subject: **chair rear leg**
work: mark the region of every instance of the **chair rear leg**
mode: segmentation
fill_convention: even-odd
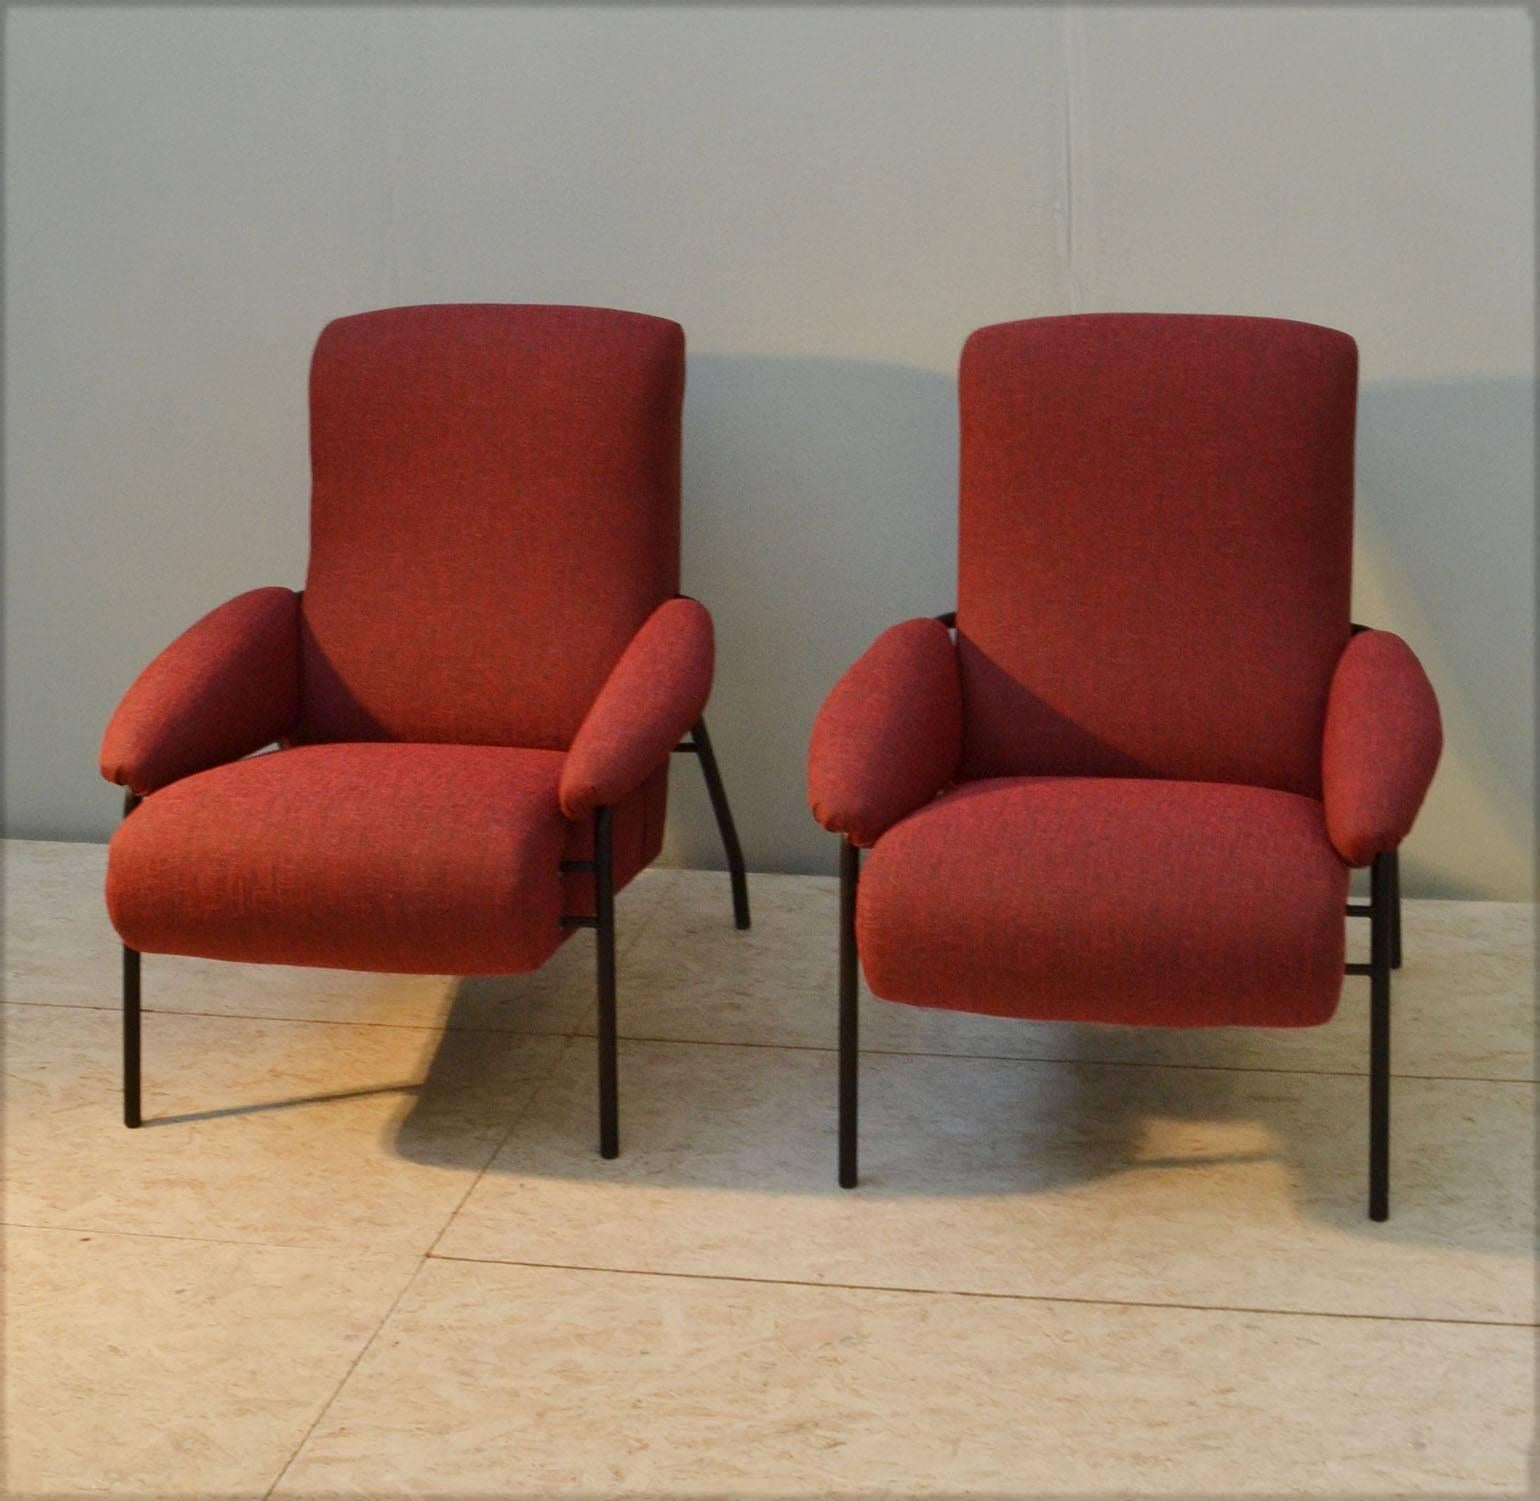
[[[860,867],[860,848],[842,839],[840,854],[839,932],[838,1117],[838,1183],[844,1189],[854,1188],[858,1181],[859,964],[855,927],[856,901]]]
[[[1376,858],[1371,869],[1371,952],[1369,975],[1371,987],[1369,1217],[1375,1221],[1385,1221],[1389,1214],[1390,1057],[1392,938],[1394,927],[1394,856],[1381,855]]]
[[[697,754],[705,780],[728,863],[736,927],[741,930],[749,929],[751,922],[745,863],[730,807],[703,717],[693,727],[690,747]]]
[[[122,952],[123,962],[122,982],[123,1031],[122,1035],[123,1051],[122,1084],[124,1126],[136,1129],[142,1125],[141,1102],[141,953],[124,945]]]
[[[598,1069],[600,1154],[610,1160],[619,1156],[618,1113],[618,1047],[614,901],[612,808],[604,807],[596,811],[594,837],[594,873],[598,1011]]]

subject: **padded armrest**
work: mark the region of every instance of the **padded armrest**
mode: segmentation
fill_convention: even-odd
[[[107,728],[100,752],[100,769],[105,778],[144,796],[188,775],[241,758],[281,738],[295,726],[299,712],[298,649],[299,596],[288,588],[272,587],[245,592],[211,612],[176,639],[145,668],[119,704]]]
[[[1436,770],[1442,747],[1442,727],[1435,693],[1420,663],[1405,642],[1392,633],[1365,630],[1352,637],[1337,665],[1329,692],[1323,744],[1322,785],[1328,836],[1342,858],[1351,866],[1369,865],[1377,854],[1395,849],[1411,828]]]
[[[559,794],[563,814],[576,821],[599,807],[614,805],[636,788],[671,755],[675,746],[700,718],[710,693],[714,664],[714,636],[710,613],[695,599],[676,598],[658,607],[635,635],[613,669],[578,730],[562,767]]]
[[[953,780],[961,758],[962,702],[955,648],[946,626],[938,620],[921,617],[885,630],[837,683],[820,709],[812,732],[809,762],[809,801],[818,823],[862,846],[870,846],[891,826],[930,800]]]

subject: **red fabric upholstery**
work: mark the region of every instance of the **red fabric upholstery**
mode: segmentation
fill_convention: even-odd
[[[110,846],[107,893],[110,917],[126,944],[145,951],[245,961],[406,973],[503,973],[537,968],[562,942],[562,910],[591,911],[591,885],[586,906],[564,910],[561,860],[591,850],[591,827],[565,821],[556,801],[562,758],[558,752],[471,746],[354,743],[295,748],[255,757],[184,779],[151,796],[120,826]],[[617,880],[625,881],[655,853],[640,794],[616,814]]]
[[[1400,637],[1384,631],[1364,631],[1354,636],[1342,655],[1332,681],[1325,726],[1322,772],[1327,829],[1342,858],[1355,867],[1370,864],[1377,854],[1395,849],[1411,828],[1434,775],[1442,749],[1442,727],[1436,697],[1417,657]]]
[[[1330,678],[1348,638],[1356,349],[1349,336],[1282,319],[1107,314],[1033,320],[984,328],[968,339],[959,373],[962,433],[958,641],[965,710],[963,778],[1034,773],[1240,782],[1319,796],[1321,739]]]
[[[1399,841],[1414,817],[1438,757],[1438,711],[1420,667],[1400,643],[1372,632],[1348,644],[1357,349],[1343,333],[1269,318],[1105,314],[996,325],[969,338],[960,369],[962,448],[956,666],[941,628],[914,622],[883,638],[832,692],[814,729],[809,792],[818,820],[872,850],[858,890],[858,947],[873,991],[895,1001],[1034,1018],[1173,1025],[1310,1025],[1331,1017],[1342,982],[1347,866]]]
[[[887,1000],[1017,1017],[1176,1026],[1316,1024],[1333,1015],[1343,978],[1346,869],[1327,841],[1321,805],[1311,798],[1254,787],[1135,779],[1057,777],[985,780],[959,787],[910,816],[880,839],[868,858],[858,889],[858,944],[869,985]]]
[[[890,826],[935,796],[955,776],[961,748],[962,705],[955,650],[948,629],[936,619],[914,619],[886,630],[838,682],[823,705],[813,726],[809,760],[809,800],[817,821],[861,846],[871,845]]]
[[[310,564],[302,611],[302,740],[442,741],[566,749],[621,653],[652,612],[678,591],[680,419],[685,345],[680,327],[663,319],[595,308],[455,305],[399,308],[340,319],[322,332],[311,371],[313,497]]]
[[[121,701],[106,730],[99,756],[104,778],[145,795],[186,776],[261,749],[290,733],[298,716],[298,599],[290,589],[274,587],[253,590],[223,604],[189,628],[148,665]]]
[[[642,784],[660,765],[666,765],[673,749],[700,718],[710,692],[715,655],[711,616],[697,600],[680,598],[661,605],[654,611],[617,663],[574,738],[563,767],[559,788],[561,807],[569,818],[580,819],[598,807],[615,804]]]
[[[593,853],[592,797],[613,804],[615,881],[624,886],[662,847],[671,745],[700,714],[711,679],[711,623],[700,605],[677,600],[682,331],[665,320],[588,308],[451,306],[396,309],[337,321],[322,334],[312,369],[313,539],[308,591],[259,590],[215,611],[151,665],[115,717],[102,752],[104,773],[150,795],[119,829],[109,855],[108,910],[125,944],[147,952],[396,972],[500,973],[537,967],[567,935],[559,916],[594,913],[593,876],[559,867]],[[238,761],[274,739],[292,748]],[[565,771],[572,818],[560,806]]]

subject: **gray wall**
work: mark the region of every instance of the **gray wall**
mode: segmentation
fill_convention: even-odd
[[[1427,661],[1445,705],[1450,750],[1406,863],[1410,890],[1517,898],[1529,891],[1533,744],[1533,97],[1531,29],[1521,10],[771,6],[624,8],[11,10],[7,34],[6,830],[19,836],[100,839],[113,827],[117,798],[94,774],[96,740],[118,695],[153,651],[214,603],[253,584],[302,582],[306,531],[305,365],[316,331],[338,312],[435,299],[595,302],[669,314],[690,333],[685,581],[717,614],[720,664],[712,720],[753,866],[827,870],[833,851],[805,812],[802,766],[808,725],[826,686],[885,623],[952,605],[956,353],[968,329],[993,320],[1061,311],[1135,308],[1270,313],[1339,325],[1359,337],[1363,358],[1358,618],[1403,631]],[[668,859],[689,864],[719,859],[703,795],[678,777]]]

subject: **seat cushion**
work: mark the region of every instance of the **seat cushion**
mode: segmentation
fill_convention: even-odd
[[[591,845],[591,823],[574,824],[562,817],[557,799],[562,753],[477,746],[350,743],[297,747],[250,758],[175,782],[150,796],[122,823],[110,846],[107,888],[109,914],[124,943],[141,951],[243,961],[407,973],[477,974],[525,971],[539,966],[563,941],[564,882],[559,863]],[[616,877],[623,883],[657,852],[662,791],[655,783],[616,810]],[[567,877],[565,898],[591,901],[591,879]]]
[[[968,783],[925,806],[885,834],[871,850],[858,890],[858,944],[870,988],[880,997],[906,1003],[1036,1019],[1175,1026],[1263,1025],[1296,1026],[1324,1023],[1335,1011],[1343,976],[1347,869],[1328,844],[1321,803],[1306,796],[1238,785],[1069,777],[995,779]]]

